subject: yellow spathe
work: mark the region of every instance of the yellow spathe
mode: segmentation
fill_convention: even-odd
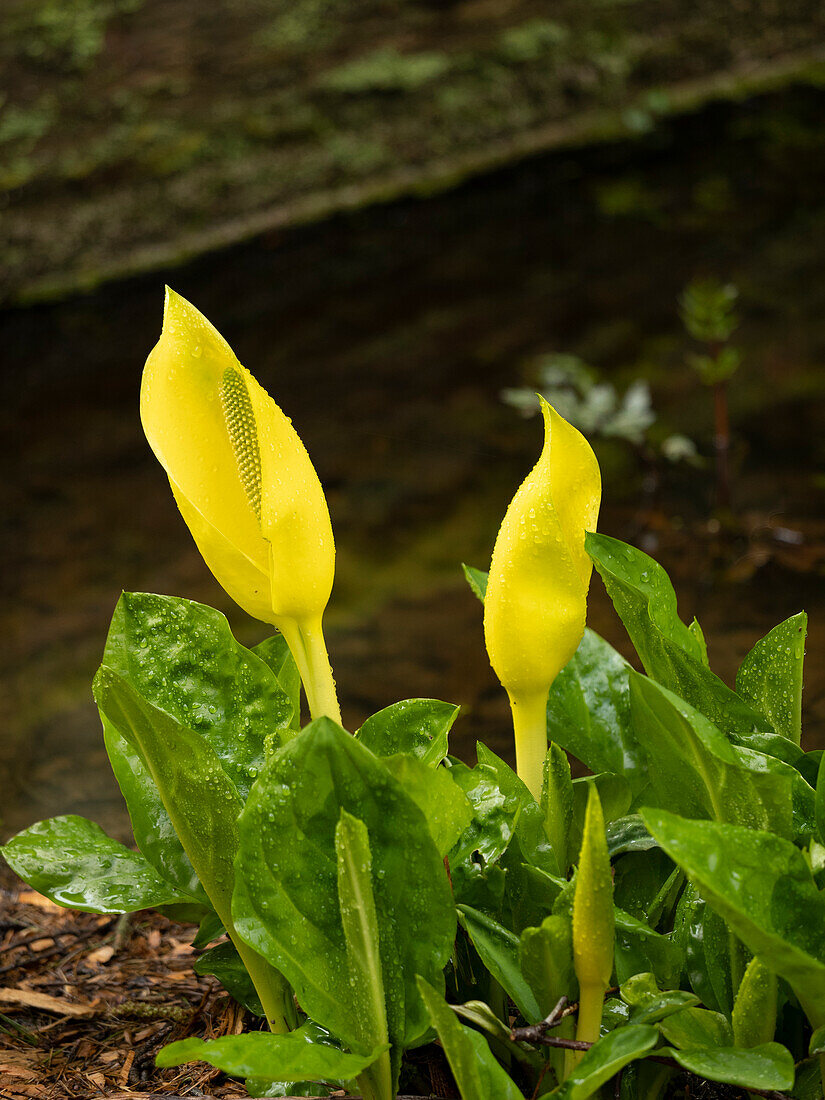
[[[601,494],[599,463],[586,439],[541,398],[546,440],[538,461],[511,501],[499,531],[492,557],[485,600],[484,622],[485,640],[491,664],[509,695],[513,711],[519,774],[538,799],[541,788],[541,772],[546,746],[544,711],[549,686],[577,649],[584,633],[587,595],[592,567],[584,546],[585,532],[596,528]]]
[[[314,718],[321,713],[340,719],[320,623],[333,584],[335,553],[328,508],[318,476],[290,420],[238,360],[225,340],[202,314],[178,294],[167,288],[162,333],[145,364],[140,399],[141,419],[147,439],[168,476],[177,504],[208,567],[231,597],[252,616],[277,626],[285,635],[299,667]]]
[[[168,475],[178,505],[209,568],[234,600],[252,615],[270,623],[283,616],[299,620],[320,615],[329,600],[334,573],[334,543],[325,497],[313,465],[291,422],[236,357],[224,339],[196,308],[167,288],[162,335],[146,362],[141,391],[141,420],[149,443]]]

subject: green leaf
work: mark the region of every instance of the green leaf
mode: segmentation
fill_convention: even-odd
[[[484,1038],[480,1033],[462,1025],[440,994],[422,978],[418,979],[418,987],[427,1009],[430,1021],[437,1032],[463,1100],[523,1100],[523,1095],[492,1054]]]
[[[595,787],[603,806],[604,819],[606,823],[625,815],[630,806],[632,796],[629,784],[623,776],[609,773],[602,773],[595,775],[578,778],[572,782],[573,798],[573,808],[569,826],[569,843],[571,855],[577,857],[582,841],[586,808],[591,788]]]
[[[448,754],[448,734],[459,713],[459,706],[432,699],[411,699],[395,703],[367,719],[357,732],[356,737],[377,756],[390,756],[400,753],[410,754],[421,759],[427,764],[436,765]]]
[[[488,580],[488,573],[462,563],[462,568],[465,578],[471,589],[478,598],[483,604],[485,599]]]
[[[164,806],[160,793],[139,749],[133,744],[101,713],[105,745],[114,774],[127,805],[134,837],[140,850],[162,877],[206,904],[210,904]]]
[[[423,813],[375,755],[329,719],[322,718],[313,722],[270,759],[250,796],[239,822],[241,838],[233,912],[239,935],[288,977],[305,1012],[351,1047],[365,1052],[363,1026],[354,1014],[346,941],[338,897],[338,869],[335,836],[342,809],[362,821],[368,831],[374,895],[384,976],[400,967],[404,992],[405,1042],[413,1042],[427,1028],[427,1019],[415,985],[415,974],[426,974],[434,984],[439,983],[455,937],[455,913],[443,861],[430,837]],[[394,1018],[397,1006],[388,1006],[388,1017]],[[393,997],[395,983],[384,990]]]
[[[383,758],[384,764],[424,814],[432,837],[442,857],[447,855],[470,824],[473,817],[472,806],[467,797],[451,776],[451,769],[431,767],[423,761],[411,756],[399,755]]]
[[[793,1086],[795,1073],[793,1059],[789,1051],[779,1044],[773,1042],[746,1050],[734,1048],[683,1049],[667,1051],[682,1067],[699,1076],[714,1081],[741,1087],[771,1090],[787,1090]]]
[[[611,772],[626,778],[635,796],[646,787],[645,754],[636,737],[630,711],[629,677],[630,667],[617,651],[592,630],[587,628],[576,653],[551,686],[547,706],[547,726],[549,739],[565,748],[594,772]]]
[[[775,731],[799,745],[801,736],[801,709],[804,651],[808,615],[802,612],[788,619],[774,628],[756,644],[746,657],[736,676],[736,692],[765,717]]]
[[[575,978],[573,970],[572,929],[570,920],[560,915],[549,915],[540,926],[524,929],[519,940],[519,964],[521,973],[534,993],[541,1018],[546,1017],[557,1003],[562,995],[571,995],[575,986]]]
[[[614,963],[617,978],[621,983],[637,973],[651,971],[663,985],[670,985],[677,982],[684,962],[683,950],[669,936],[658,933],[620,908],[614,907],[615,926],[616,932]]]
[[[757,958],[753,958],[748,964],[737,992],[732,1014],[732,1023],[736,1048],[753,1048],[772,1041],[776,1030],[778,999],[778,984],[776,974]]]
[[[680,866],[753,954],[790,984],[814,1027],[825,1022],[825,896],[818,891],[804,856],[792,843],[772,834],[710,822],[685,820],[664,811],[646,810],[643,815],[649,831]]]
[[[257,1032],[226,1036],[210,1041],[191,1038],[167,1045],[157,1054],[156,1063],[161,1069],[197,1060],[203,1061],[233,1076],[291,1079],[298,1081],[333,1079],[352,1079],[372,1064],[387,1048],[378,1048],[366,1055],[349,1053],[336,1047],[314,1042],[315,1032],[307,1026],[285,1035]]]
[[[647,851],[656,847],[656,843],[649,835],[639,814],[633,814],[621,817],[605,825],[608,847],[611,858],[625,853]]]
[[[79,816],[69,815],[41,821],[13,837],[0,850],[12,869],[37,891],[60,905],[85,911],[103,913],[124,913],[193,899],[160,877],[152,865],[138,852],[131,851],[104,833],[100,826]]]
[[[625,627],[647,674],[691,705],[726,734],[745,733],[764,728],[765,718],[727,686],[706,667],[703,641],[679,619],[676,607],[676,597],[670,581],[662,567],[642,551],[599,533],[587,533],[585,546]]]
[[[234,945],[228,941],[219,944],[204,953],[194,962],[193,969],[197,975],[214,975],[235,1000],[255,1015],[263,1017],[264,1011],[253,983]]]
[[[195,732],[213,749],[243,800],[265,760],[264,737],[269,732],[288,729],[293,718],[293,706],[270,667],[234,639],[224,616],[212,608],[185,599],[142,593],[123,593],[115,609],[102,661],[150,705],[175,720],[177,724]]]
[[[293,710],[291,725],[296,728],[300,728],[301,706],[301,686],[300,673],[284,636],[279,633],[271,636],[252,648],[251,652],[265,663],[275,675],[281,688],[291,703]]]
[[[459,922],[468,934],[483,963],[512,999],[524,1017],[531,1023],[537,1023],[543,1016],[541,1009],[530,985],[522,973],[519,955],[519,938],[492,918],[466,905],[458,905]]]
[[[810,1039],[808,1053],[812,1056],[825,1053],[825,1024],[814,1030]]]
[[[816,1057],[803,1060],[797,1064],[795,1082],[790,1094],[796,1100],[822,1100],[823,1092],[820,1058]]]
[[[166,712],[154,707],[140,696],[133,687],[106,665],[101,665],[94,682],[95,698],[103,714],[140,754],[150,773],[177,834],[212,903],[225,925],[229,928],[234,856],[237,846],[237,816],[243,806],[238,791],[224,770],[216,752],[200,735],[186,728]]]
[[[654,849],[649,851],[628,853],[614,863],[614,896],[616,904],[638,919],[657,924],[661,911],[651,914],[651,907],[658,902],[662,891],[670,880],[675,867],[673,863],[662,851]]]
[[[541,801],[544,831],[556,857],[555,873],[562,876],[566,875],[570,865],[569,833],[573,812],[574,794],[569,761],[563,747],[551,741],[544,761]]]
[[[819,837],[825,839],[825,753],[823,753],[820,761],[817,779],[815,798],[815,815]]]
[[[783,771],[777,772],[778,762],[743,749],[737,750],[715,726],[691,706],[656,682],[633,672],[631,676],[631,704],[638,735],[648,752],[648,773],[656,803],[688,817],[707,817],[720,821],[768,829],[791,836],[791,775]]]
[[[708,1008],[724,1013],[726,1017],[730,1016],[733,1004],[730,949],[730,937],[724,921],[702,898],[692,883],[688,881],[677,906],[674,928],[674,939],[681,944],[685,953],[685,971],[690,986]]]
[[[404,997],[403,978],[396,957],[392,960],[396,965],[385,967],[381,952],[379,926],[372,881],[372,861],[367,826],[342,808],[335,834],[338,895],[352,997],[352,1006],[362,1022],[362,1039],[372,1040],[374,1047],[395,1047],[395,1065],[399,1067],[404,1034]],[[392,1092],[393,1071],[389,1056],[382,1056],[374,1070],[376,1082],[381,1080],[383,1087],[375,1090],[381,1095]]]
[[[658,1026],[666,1040],[678,1048],[701,1048],[728,1047],[733,1045],[733,1034],[728,1020],[723,1014],[703,1008],[689,1007],[662,1020]]]
[[[642,1025],[626,1025],[615,1029],[602,1037],[587,1051],[566,1080],[552,1095],[560,1100],[585,1100],[596,1093],[603,1084],[618,1073],[623,1067],[652,1050],[658,1041],[659,1033],[655,1027]]]
[[[631,1006],[629,1022],[635,1024],[650,1024],[657,1023],[686,1009],[698,1005],[698,999],[694,994],[681,990],[667,990],[660,992],[654,975],[650,973],[640,973],[622,983],[620,993],[623,1000]]]

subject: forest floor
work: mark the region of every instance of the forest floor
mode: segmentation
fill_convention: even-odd
[[[549,10],[537,0],[308,0],[263,4],[258,0],[73,0],[5,0],[0,18],[0,302],[26,302],[91,287],[111,277],[159,268],[239,240],[405,193],[430,193],[476,173],[552,147],[646,133],[663,117],[717,98],[737,98],[793,80],[821,83],[825,72],[825,9],[818,1],[744,0],[721,7],[713,0],[559,0]]]

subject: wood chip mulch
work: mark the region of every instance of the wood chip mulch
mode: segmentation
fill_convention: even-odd
[[[200,1062],[167,1071],[154,1068],[154,1056],[164,1044],[191,1035],[211,1038],[258,1026],[225,992],[214,978],[196,976],[192,969],[194,953],[190,945],[196,927],[173,922],[152,911],[114,919],[63,909],[30,889],[4,891],[0,885],[0,1100],[84,1100],[102,1097],[124,1100],[208,1095],[219,1100],[247,1096],[243,1084]]]

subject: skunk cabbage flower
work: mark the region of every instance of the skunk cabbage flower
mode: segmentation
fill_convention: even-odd
[[[146,437],[168,476],[176,502],[208,567],[230,596],[252,616],[279,627],[286,638],[302,676],[313,717],[325,714],[340,720],[320,622],[331,591],[334,573],[334,545],[327,505],[317,474],[301,441],[287,417],[240,362],[213,325],[187,301],[167,288],[163,327],[159,341],[146,360],[141,390],[141,418]]]
[[[613,883],[602,808],[597,788],[594,782],[590,787],[586,810],[573,903],[573,945],[574,967],[579,986],[579,1011],[577,1021],[577,1040],[592,1043],[599,1038],[605,992],[609,988],[614,958],[615,920],[613,898]],[[568,1070],[581,1059],[582,1051],[569,1051]]]
[[[510,699],[514,722],[518,773],[538,800],[541,791],[542,769],[547,746],[545,709],[550,685],[578,648],[584,632],[587,594],[592,566],[584,545],[586,531],[596,529],[602,483],[597,460],[586,439],[541,398],[546,438],[540,458],[511,501],[499,531],[492,556],[485,601],[484,624],[486,644],[491,663]]]

